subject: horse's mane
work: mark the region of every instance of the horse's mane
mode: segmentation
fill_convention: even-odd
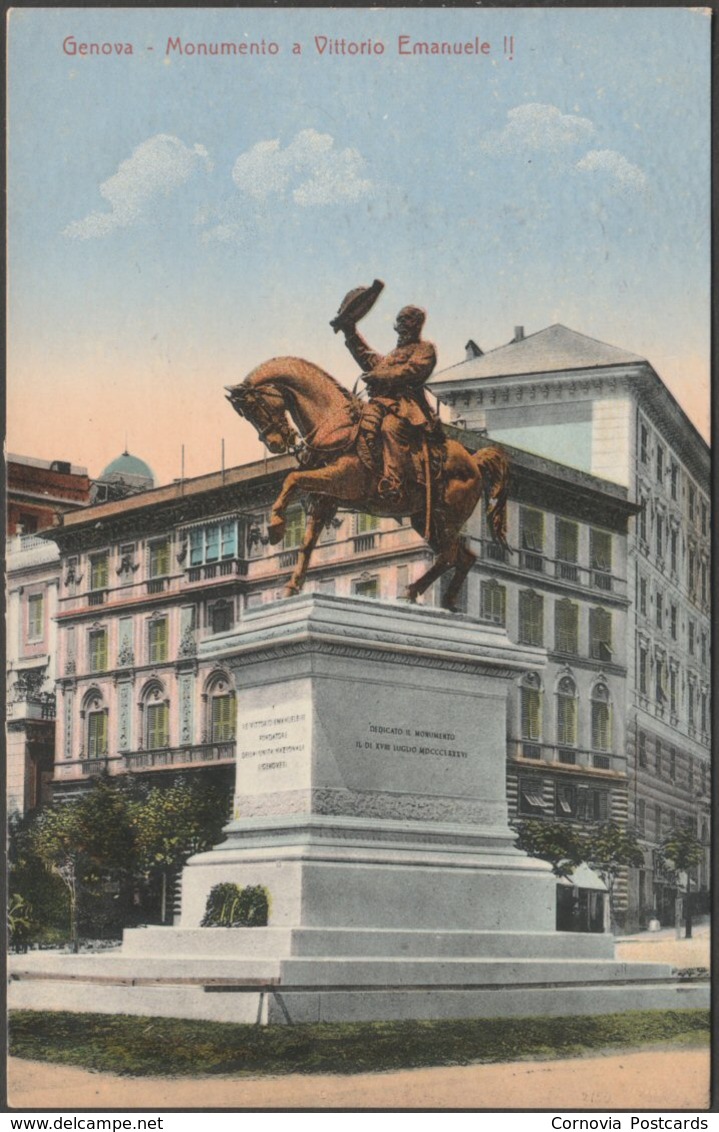
[[[351,397],[349,390],[328,373],[318,366],[301,358],[292,356],[280,356],[268,360],[260,364],[248,374],[243,383],[244,386],[254,387],[286,377],[291,379],[322,380],[333,386],[335,390],[348,399]]]

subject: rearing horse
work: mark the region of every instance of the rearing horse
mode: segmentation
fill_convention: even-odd
[[[304,584],[311,556],[323,527],[330,522],[339,507],[393,518],[409,517],[414,529],[427,540],[436,557],[431,569],[406,588],[406,598],[413,602],[448,569],[455,569],[442,604],[453,611],[460,588],[476,558],[461,538],[461,530],[484,493],[488,518],[495,541],[506,547],[506,506],[509,463],[500,447],[488,446],[472,454],[456,441],[448,438],[438,486],[430,488],[413,480],[397,501],[386,501],[378,495],[379,473],[355,451],[363,404],[321,368],[294,356],[270,359],[254,369],[240,385],[228,388],[228,399],[238,413],[251,423],[268,449],[275,454],[297,451],[297,435],[286,418],[289,413],[302,440],[299,450],[310,466],[289,473],[272,509],[268,537],[276,545],[284,536],[286,507],[295,495],[309,495],[308,520],[296,568],[284,591],[286,597],[298,593]]]

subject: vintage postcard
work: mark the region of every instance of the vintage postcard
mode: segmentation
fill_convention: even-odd
[[[10,944],[8,1106],[13,1109],[686,1110],[709,1108],[710,792],[710,10],[699,8],[19,7],[8,15],[7,780]]]

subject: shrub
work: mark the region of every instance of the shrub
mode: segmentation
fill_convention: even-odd
[[[236,883],[224,882],[213,887],[208,897],[205,914],[201,922],[202,927],[251,927],[268,926],[269,900],[267,890],[261,886],[247,886],[241,889]]]

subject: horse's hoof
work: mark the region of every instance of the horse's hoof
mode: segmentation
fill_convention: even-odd
[[[283,597],[288,598],[297,595],[300,591],[299,587],[291,584],[287,584],[283,589]]]
[[[270,544],[275,545],[279,543],[284,536],[285,528],[285,523],[284,519],[278,517],[272,519],[268,526],[268,535]]]

